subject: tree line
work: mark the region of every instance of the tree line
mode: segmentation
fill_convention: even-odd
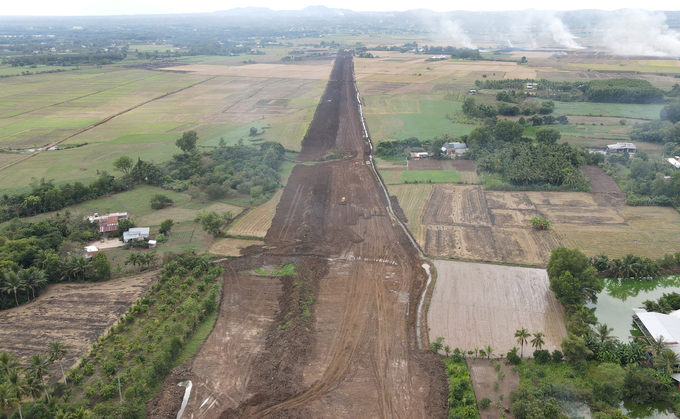
[[[203,200],[212,200],[239,194],[249,194],[255,199],[270,196],[279,186],[279,175],[276,170],[285,159],[285,149],[277,142],[262,142],[259,147],[246,147],[241,144],[228,148],[223,140],[216,149],[200,152],[196,145],[198,138],[196,132],[190,131],[185,133],[175,142],[183,153],[174,155],[172,160],[159,165],[138,158],[136,162],[128,156],[121,156],[113,162],[113,169],[123,174],[117,178],[103,171],[89,186],[79,181],[69,182],[56,186],[53,181],[42,179],[33,181],[30,192],[11,194],[4,194],[0,199],[0,221],[58,210],[68,206],[113,193],[122,192],[133,188],[135,184],[143,183],[177,191],[188,191],[191,196]]]
[[[48,219],[32,223],[14,219],[0,230],[0,309],[15,307],[36,298],[42,289],[49,283],[64,281],[95,281],[108,279],[111,275],[111,267],[106,255],[100,252],[89,258],[84,257],[83,247],[86,242],[99,236],[97,225],[72,214],[68,211],[64,213],[57,213]]]

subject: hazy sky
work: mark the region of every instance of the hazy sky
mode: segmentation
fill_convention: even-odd
[[[32,0],[30,1],[5,1],[0,11],[0,15],[58,15],[62,16],[85,15],[138,14],[161,13],[192,13],[225,10],[246,5],[270,8],[274,10],[298,10],[310,5],[322,4],[328,7],[340,7],[358,11],[402,11],[417,8],[422,8],[438,11],[467,10],[476,11],[503,10],[522,10],[530,8],[560,10],[591,9],[613,10],[624,8],[643,8],[647,10],[680,10],[680,0],[648,0],[643,2],[638,0],[574,0],[562,2],[547,2],[543,0],[525,0],[507,1],[491,0],[471,2],[440,1],[434,0],[407,1],[401,0],[394,1],[376,0],[262,0],[238,1],[200,0],[185,1],[171,0],[64,0],[60,1],[48,0]]]

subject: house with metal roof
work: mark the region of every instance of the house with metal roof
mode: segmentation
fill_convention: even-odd
[[[99,223],[99,229],[100,233],[104,233],[113,232],[117,230],[119,220],[128,218],[128,212],[119,212],[117,213],[113,213],[102,215],[96,213],[92,216],[87,217],[90,223],[94,223],[95,222]]]
[[[667,314],[655,312],[649,312],[643,308],[634,308],[633,320],[645,336],[645,337],[652,338],[657,341],[661,339],[668,345],[668,349],[672,350],[676,355],[680,356],[680,309]],[[671,375],[675,380],[680,382],[680,373]]]
[[[123,240],[126,244],[132,240],[145,240],[149,239],[149,235],[150,229],[142,227],[140,228],[131,228],[127,231],[123,233]]]
[[[626,143],[621,143],[611,144],[607,145],[607,149],[606,154],[611,154],[629,152],[627,153],[632,155],[636,153],[636,145],[632,143]]]
[[[442,153],[448,156],[455,156],[462,155],[466,153],[468,149],[467,145],[465,143],[455,142],[447,142],[442,145],[441,150]]]

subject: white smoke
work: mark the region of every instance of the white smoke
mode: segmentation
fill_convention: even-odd
[[[584,48],[575,41],[576,37],[568,30],[562,21],[554,16],[550,16],[550,20],[548,20],[547,24],[547,28],[548,32],[552,35],[553,40],[560,45],[570,49],[580,49]]]
[[[680,32],[668,28],[665,13],[627,9],[616,12],[606,23],[605,42],[616,54],[623,55],[668,56],[680,57]]]
[[[448,41],[457,44],[461,45],[465,48],[474,49],[478,49],[478,47],[472,42],[470,38],[465,32],[460,25],[459,21],[452,21],[446,18],[442,18],[440,22],[440,35]]]

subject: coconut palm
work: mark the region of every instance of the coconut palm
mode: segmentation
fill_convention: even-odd
[[[595,336],[601,344],[611,341],[615,339],[610,333],[615,329],[607,327],[607,324],[598,323],[596,327],[594,332]]]
[[[45,286],[48,282],[43,271],[32,267],[27,270],[31,272],[26,281],[26,286],[31,289],[33,295],[33,299],[35,299],[35,288],[40,289]]]
[[[29,283],[31,278],[32,272],[30,269],[21,269],[17,274],[20,280],[23,285],[23,289],[26,291],[28,300],[30,303],[31,298],[30,293],[30,288],[27,283]]]
[[[43,389],[48,402],[50,402],[50,398],[45,385],[44,381],[44,377],[48,372],[48,368],[50,364],[49,359],[39,354],[35,354],[34,356],[29,359],[29,365],[27,368],[27,372],[33,375],[36,379],[40,380],[40,383]]]
[[[141,266],[141,256],[140,254],[136,252],[131,252],[127,257],[124,263],[126,265],[132,265],[134,269],[138,264]]]
[[[10,372],[18,368],[19,368],[19,363],[14,354],[3,351],[0,354],[0,372],[7,376],[11,373]]]
[[[43,386],[40,380],[33,375],[29,373],[24,377],[27,391],[27,394],[31,396],[33,400],[35,405],[37,401],[41,396],[43,390]]]
[[[4,412],[7,417],[9,417],[8,413],[10,409],[18,407],[20,402],[19,401],[14,393],[11,388],[11,385],[7,383],[2,383],[0,386],[0,409]]]
[[[667,349],[662,352],[658,358],[659,365],[663,368],[666,373],[671,374],[677,369],[677,365],[680,363],[680,359],[674,351],[670,349]]]
[[[523,357],[523,347],[527,342],[529,337],[531,336],[529,332],[525,328],[521,328],[521,329],[516,330],[514,337],[518,338],[517,339],[518,344],[520,344],[521,348],[521,355],[519,356]]]
[[[17,370],[13,370],[7,377],[6,383],[9,385],[11,391],[19,402],[17,406],[20,418],[23,419],[21,408],[21,401],[24,395],[28,394],[28,389],[24,380],[20,375]]]
[[[4,281],[0,285],[0,289],[8,294],[13,293],[15,297],[15,302],[17,306],[19,305],[17,296],[17,292],[25,290],[25,286],[23,282],[17,273],[12,271],[4,272]]]
[[[61,360],[67,355],[68,351],[66,346],[62,342],[58,341],[54,341],[48,345],[47,356],[48,354],[50,362],[58,361],[59,363],[64,382],[64,384],[67,384],[66,376],[65,376]]]
[[[651,356],[655,359],[664,352],[664,350],[668,349],[668,344],[665,340],[663,336],[659,336],[659,339],[654,339],[656,338],[650,336],[646,340],[646,345],[645,349],[653,355]]]
[[[494,351],[493,347],[489,344],[486,348],[486,353],[489,360],[491,358]]]
[[[531,345],[539,350],[541,350],[545,342],[543,338],[545,336],[543,332],[537,332],[533,334],[534,338],[531,341]]]

